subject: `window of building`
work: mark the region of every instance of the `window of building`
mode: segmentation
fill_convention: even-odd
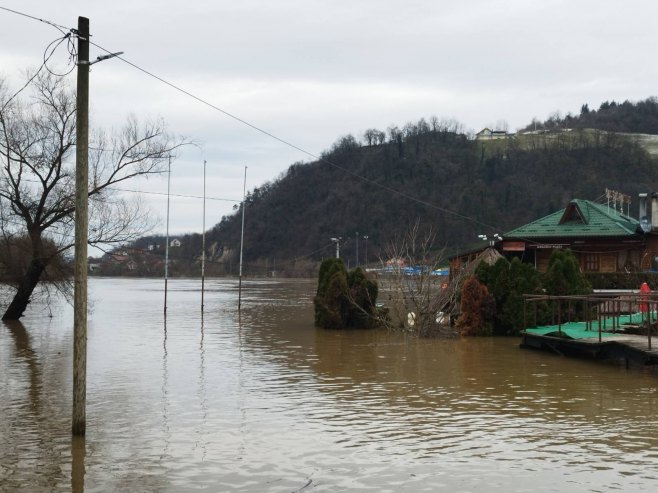
[[[589,272],[596,271],[600,271],[600,265],[599,256],[596,254],[585,254],[585,271]]]

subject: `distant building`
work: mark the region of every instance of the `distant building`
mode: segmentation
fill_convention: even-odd
[[[492,130],[488,128],[485,128],[476,134],[476,140],[494,140],[508,138],[513,136],[513,135],[504,130]]]
[[[97,259],[89,256],[88,261],[88,266],[89,272],[93,272],[100,269],[102,265],[102,263],[101,259]]]
[[[180,240],[176,239],[173,239],[170,243],[170,247],[180,247],[181,245],[181,244]]]

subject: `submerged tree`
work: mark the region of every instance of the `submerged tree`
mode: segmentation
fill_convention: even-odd
[[[525,328],[523,315],[524,305],[523,294],[542,294],[543,292],[540,275],[533,265],[521,262],[518,258],[513,258],[511,262],[502,257],[494,264],[481,263],[475,270],[475,274],[479,281],[485,285],[495,301],[495,312],[493,332],[496,335],[516,335]],[[545,316],[546,308],[544,303],[537,303],[539,319]]]
[[[319,273],[317,293],[314,299],[315,313],[315,325],[319,327],[336,329],[341,328],[366,328],[374,326],[378,320],[376,302],[378,290],[376,283],[367,278],[362,269],[356,268],[348,273],[341,259],[335,258],[331,258],[322,262]]]
[[[485,285],[481,284],[475,276],[471,276],[465,280],[462,288],[460,308],[461,313],[456,323],[461,335],[466,336],[487,336],[492,334],[491,320],[495,311],[495,302],[493,298],[489,293]]]
[[[4,84],[0,83],[0,233],[5,245],[24,243],[27,257],[22,273],[11,280],[16,292],[2,319],[20,319],[28,305],[37,285],[50,265],[73,247],[75,200],[75,165],[74,154],[76,123],[75,97],[63,78],[43,74],[33,81],[33,96],[29,102],[8,98]],[[150,226],[150,216],[138,199],[130,201],[120,198],[112,186],[138,176],[147,176],[165,171],[166,159],[185,142],[167,135],[162,120],[143,124],[130,117],[122,129],[109,136],[101,132],[90,138],[89,175],[89,245],[97,245],[126,242],[143,234]]]
[[[443,276],[434,276],[434,270],[447,262],[442,249],[435,248],[435,233],[431,227],[425,228],[421,227],[420,221],[416,221],[401,235],[395,237],[389,244],[385,252],[386,259],[381,259],[387,273],[383,280],[388,296],[387,305],[391,315],[390,328],[404,328],[422,337],[441,336],[455,336],[455,331],[450,327],[449,314],[454,311],[458,289],[462,281],[460,273],[455,273],[450,281]]]

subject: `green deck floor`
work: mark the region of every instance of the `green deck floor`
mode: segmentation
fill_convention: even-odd
[[[530,334],[561,337],[573,339],[582,339],[598,337],[599,329],[599,321],[591,321],[591,330],[587,330],[587,322],[568,322],[560,325],[540,326],[525,329]],[[620,325],[638,325],[647,320],[647,313],[642,313],[638,312],[632,314],[619,316],[615,319],[614,324],[617,332],[612,332],[613,328],[613,319],[612,317],[601,320],[601,337],[610,337],[619,333],[620,329]],[[650,315],[651,320],[656,321],[656,312],[652,312]]]

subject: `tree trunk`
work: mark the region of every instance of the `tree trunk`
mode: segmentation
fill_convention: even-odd
[[[24,275],[20,281],[17,290],[11,303],[2,317],[2,320],[18,320],[23,314],[30,302],[31,296],[39,281],[47,265],[47,260],[43,254],[43,244],[40,231],[34,230],[29,233],[32,245],[32,257],[29,265]]]
[[[11,303],[2,317],[2,320],[17,320],[22,316],[30,301],[31,296],[45,268],[45,264],[39,259],[33,258],[24,276],[19,283],[17,291]]]

